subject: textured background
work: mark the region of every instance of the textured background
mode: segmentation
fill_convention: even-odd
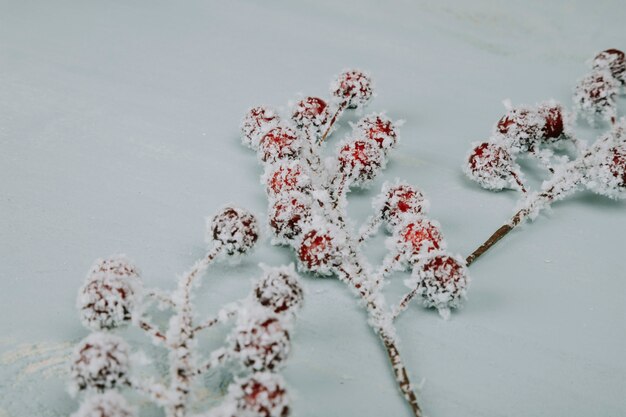
[[[484,139],[503,111],[502,98],[528,104],[552,97],[569,105],[573,83],[588,70],[584,62],[602,48],[626,48],[626,9],[620,1],[571,2],[421,1],[202,1],[170,2],[158,0],[58,1],[0,0],[0,416],[66,416],[78,406],[65,392],[65,360],[71,345],[86,335],[74,310],[75,294],[94,258],[124,251],[142,268],[146,284],[172,289],[175,277],[202,255],[204,218],[226,202],[234,202],[260,213],[266,209],[255,156],[239,145],[238,127],[245,109],[255,104],[285,105],[300,93],[326,96],[328,83],[342,68],[356,66],[369,70],[376,80],[378,97],[369,107],[406,120],[400,144],[384,178],[401,177],[421,187],[432,201],[432,216],[439,220],[452,250],[466,255],[512,213],[516,192],[487,193],[465,179],[459,167],[471,141]],[[431,417],[552,416],[622,416],[626,414],[626,285],[623,253],[626,205],[582,192],[508,238],[472,267],[473,283],[468,304],[448,322],[414,305],[397,323],[404,354],[414,381],[423,380],[422,404]],[[295,416],[409,416],[397,393],[383,352],[348,290],[332,279],[305,278],[309,296],[296,327],[295,351],[284,373],[293,391]],[[196,300],[206,312],[247,294],[251,278],[259,274],[257,263],[279,264],[293,261],[291,253],[264,243],[235,270],[220,266],[210,271]],[[354,194],[350,210],[357,220],[366,217],[372,192]],[[218,397],[220,374],[215,374],[201,394],[210,400]],[[400,295],[402,276],[394,276],[388,292],[391,303]],[[383,257],[382,237],[368,248],[373,260]],[[149,342],[130,331],[134,344],[151,353]],[[601,132],[580,125],[579,134],[588,139]],[[530,176],[536,185],[544,174],[529,164]],[[219,332],[206,342],[214,345],[224,334]],[[147,407],[143,415],[159,415]]]

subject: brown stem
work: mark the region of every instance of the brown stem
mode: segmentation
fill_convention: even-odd
[[[399,303],[396,307],[392,313],[392,318],[395,319],[405,310],[410,302],[417,294],[417,287],[416,287],[403,296]]]
[[[326,129],[326,130],[320,139],[319,143],[325,142],[324,141],[330,132],[333,126],[337,120],[342,111],[347,107],[347,101],[345,101],[341,103],[340,104],[330,121]]]
[[[525,187],[518,174],[511,170],[510,173],[512,177],[518,185],[523,193],[527,193],[527,191],[525,188]]]
[[[415,417],[422,417],[422,411],[418,403],[416,394],[414,392],[406,370],[396,345],[394,341],[383,338],[383,342],[393,370],[401,392],[408,403]]]

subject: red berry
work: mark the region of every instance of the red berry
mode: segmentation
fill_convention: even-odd
[[[626,58],[623,51],[616,49],[608,49],[598,54],[593,61],[593,69],[609,69],[613,77],[618,80],[623,84],[626,84]]]
[[[126,400],[122,395],[115,391],[109,391],[99,394],[91,395],[84,399],[79,409],[69,417],[136,417],[137,415],[135,409],[129,406]]]
[[[279,242],[290,242],[301,234],[304,224],[310,220],[311,216],[311,208],[307,200],[306,196],[293,193],[285,196],[274,202],[271,207],[269,217],[269,224],[274,234],[279,240]]]
[[[283,159],[294,159],[298,157],[301,149],[301,144],[296,132],[292,128],[281,126],[277,126],[264,135],[261,140],[259,146],[259,153],[262,161],[274,162]]]
[[[129,348],[125,341],[121,338],[112,334],[95,332],[90,334],[77,345],[73,353],[70,372],[74,383],[74,389],[79,390],[91,388],[101,392],[119,386],[124,382],[129,369]]]
[[[314,229],[305,234],[298,250],[298,255],[301,265],[307,270],[327,275],[331,273],[334,267],[341,262],[341,255],[340,250],[332,236],[329,232],[319,231]]]
[[[345,102],[348,108],[357,108],[366,105],[371,99],[373,95],[372,84],[370,79],[364,72],[357,70],[350,70],[341,74],[336,81],[331,84],[331,88],[332,94],[343,102]]]
[[[545,123],[542,129],[542,138],[547,139],[556,139],[560,137],[564,134],[564,124],[562,107],[559,105],[551,105],[546,106],[542,106],[538,109],[544,118]]]
[[[386,193],[384,202],[381,210],[381,214],[384,221],[391,226],[394,227],[401,223],[402,220],[408,216],[417,216],[423,214],[426,208],[426,202],[424,196],[420,190],[408,184],[397,184],[389,189]]]
[[[330,117],[330,112],[327,103],[322,99],[315,97],[306,97],[306,98],[297,103],[292,114],[292,119],[296,125],[301,128],[304,127],[313,127],[319,132],[322,127],[326,125]]]
[[[287,417],[290,411],[288,403],[287,393],[281,377],[275,374],[262,372],[260,373],[255,373],[246,379],[233,383],[229,388],[229,394],[235,399],[237,409],[244,415],[252,415],[260,417]]]
[[[221,244],[228,255],[243,254],[249,251],[257,241],[259,236],[259,230],[256,218],[249,212],[243,209],[230,206],[226,206],[216,215],[210,220],[209,227],[209,232],[213,240]]]
[[[441,249],[443,245],[443,237],[437,226],[430,221],[425,219],[420,219],[405,224],[399,231],[397,238],[400,251],[407,259],[411,263],[415,262],[421,257],[430,252],[436,250]]]
[[[626,189],[626,149],[623,147],[614,147],[609,150],[609,169],[614,178],[618,179],[617,187],[622,189]]]
[[[464,169],[469,178],[477,182],[484,188],[494,190],[499,190],[510,187],[514,184],[512,174],[515,171],[514,162],[506,149],[501,145],[491,142],[484,142],[475,146],[469,154],[466,165]]]
[[[303,289],[298,276],[291,265],[290,267],[272,268],[267,269],[261,279],[256,283],[253,294],[257,302],[261,305],[270,309],[276,313],[282,313],[292,311],[301,306],[303,299]]]
[[[260,319],[245,322],[245,323],[237,328],[232,336],[233,351],[235,352],[238,358],[245,367],[256,372],[267,370],[271,371],[279,367],[287,358],[291,348],[289,332],[286,330],[278,319],[273,317],[265,317]]]
[[[256,150],[260,140],[264,134],[277,125],[281,121],[276,111],[264,106],[259,106],[251,109],[247,112],[242,122],[241,131],[242,129],[242,141],[251,148]]]
[[[381,115],[371,115],[360,120],[356,127],[362,132],[364,137],[377,143],[380,148],[387,151],[396,145],[397,141],[397,133],[392,121],[386,117]]]
[[[422,296],[423,304],[427,307],[433,307],[437,308],[442,316],[447,319],[449,315],[449,308],[454,307],[459,307],[462,300],[465,296],[469,280],[467,269],[462,259],[458,259],[443,253],[438,253],[428,258],[423,262],[414,267],[412,278],[416,285],[418,293]]]
[[[277,166],[267,177],[267,188],[269,196],[274,196],[295,191],[306,193],[310,190],[312,185],[310,177],[306,174],[302,165],[298,162],[294,162],[289,164],[282,164]]]
[[[369,141],[359,140],[346,143],[340,150],[338,157],[340,172],[352,180],[354,185],[363,185],[373,180],[380,170],[385,162],[384,155],[378,146]]]
[[[575,89],[573,99],[574,105],[579,113],[585,114],[587,119],[590,123],[594,123],[596,118],[600,117],[606,120],[614,120],[616,116],[616,107],[615,98],[618,92],[619,82],[606,70],[598,69],[581,79]]]

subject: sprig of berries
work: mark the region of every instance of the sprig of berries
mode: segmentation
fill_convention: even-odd
[[[193,312],[192,291],[195,282],[213,262],[219,259],[237,259],[251,251],[260,237],[257,219],[246,210],[229,205],[207,220],[207,238],[209,249],[206,256],[198,261],[179,280],[177,289],[172,292],[144,289],[139,269],[126,256],[118,255],[95,261],[78,295],[77,304],[82,323],[93,332],[79,343],[72,354],[70,370],[72,394],[86,392],[83,404],[72,417],[134,417],[137,413],[115,389],[133,388],[164,409],[167,417],[183,417],[188,415],[190,395],[196,378],[210,369],[228,364],[235,367],[238,377],[230,386],[225,401],[205,415],[265,417],[286,417],[289,413],[287,389],[279,374],[291,350],[292,321],[303,300],[303,289],[294,266],[273,268],[262,265],[263,275],[254,285],[249,298],[222,307],[216,316],[197,322]],[[133,376],[129,345],[121,338],[110,331],[133,324],[146,332],[156,344],[170,351],[170,381],[160,383]],[[203,360],[197,350],[197,337],[200,331],[235,320],[235,324],[223,347],[216,349]],[[166,330],[153,323],[146,311],[154,300],[171,314]]]

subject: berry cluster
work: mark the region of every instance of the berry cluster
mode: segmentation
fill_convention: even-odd
[[[142,288],[139,270],[124,255],[97,260],[90,270],[85,283],[79,292],[77,304],[83,324],[93,332],[78,344],[71,358],[71,392],[87,392],[85,400],[73,417],[132,417],[137,413],[115,389],[130,388],[139,391],[164,409],[167,417],[186,417],[194,379],[214,367],[229,364],[236,367],[237,379],[230,385],[225,401],[205,414],[227,417],[286,417],[289,413],[287,391],[283,380],[278,374],[291,350],[291,328],[295,314],[303,302],[303,290],[294,266],[274,268],[263,266],[263,275],[254,285],[249,298],[223,307],[216,316],[194,324],[191,290],[195,281],[219,256],[236,259],[252,249],[259,237],[257,220],[250,212],[233,206],[226,206],[207,222],[207,237],[211,245],[208,253],[180,278],[177,289],[170,293]],[[157,344],[171,351],[170,360],[171,377],[167,385],[139,379],[131,375],[130,348],[123,339],[110,331],[132,323],[150,335]],[[219,324],[225,324],[234,319],[236,323],[222,348],[216,349],[203,361],[199,360],[195,339],[199,332]],[[146,312],[152,301],[158,301],[161,308],[171,312],[168,329],[164,330],[152,323]]]
[[[598,118],[615,124],[617,118],[616,97],[626,84],[626,59],[623,51],[616,49],[609,49],[599,53],[593,58],[591,71],[580,80],[574,90],[573,100],[575,111],[593,125]]]
[[[384,345],[401,392],[416,417],[422,414],[396,345],[397,337],[393,323],[394,311],[388,307],[381,291],[384,273],[375,273],[359,247],[384,224],[395,240],[390,259],[397,264],[414,268],[413,278],[408,282],[414,295],[421,295],[425,306],[438,308],[445,318],[450,307],[457,307],[464,296],[468,281],[466,269],[461,263],[456,269],[449,266],[458,259],[448,255],[437,224],[424,217],[429,205],[420,190],[406,183],[384,184],[381,196],[374,200],[375,213],[357,234],[352,231],[346,210],[347,194],[355,187],[365,188],[373,183],[384,168],[391,151],[399,142],[398,123],[381,113],[371,113],[352,125],[351,132],[339,143],[335,154],[324,159],[322,152],[340,117],[346,109],[360,109],[369,103],[373,96],[372,82],[368,74],[358,70],[348,70],[331,83],[330,98],[307,97],[296,103],[288,118],[280,118],[277,112],[266,107],[254,107],[245,115],[242,125],[242,142],[256,150],[264,169],[262,180],[268,196],[268,223],[275,244],[290,246],[295,252],[300,270],[320,276],[336,276],[350,287],[362,301],[369,314],[370,323]],[[286,336],[277,328],[275,335],[266,339],[271,358],[280,358]],[[243,326],[241,337],[247,339],[256,337]],[[280,138],[276,132],[289,132]],[[440,267],[436,260],[445,258]]]
[[[513,107],[505,101],[508,111],[495,125],[490,139],[484,142],[473,143],[471,150],[467,156],[463,168],[468,177],[479,184],[483,188],[496,191],[508,188],[518,189],[525,193],[524,177],[517,160],[520,156],[529,155],[537,158],[544,167],[554,173],[552,160],[554,156],[552,147],[568,141],[578,146],[578,142],[574,136],[571,125],[571,116],[561,105],[552,100],[533,106],[525,106]]]
[[[542,183],[540,191],[527,193],[514,216],[466,259],[466,264],[470,264],[514,228],[528,218],[532,219],[555,201],[563,199],[580,189],[587,189],[598,194],[617,199],[626,198],[626,119],[617,120],[613,98],[618,86],[624,84],[626,66],[623,52],[613,49],[599,53],[594,59],[592,73],[577,86],[573,105],[578,112],[584,110],[591,114],[603,114],[612,122],[612,129],[598,138],[593,145],[586,147],[575,140],[569,114],[560,105],[539,105],[533,116],[530,108],[514,109],[499,121],[496,127],[496,134],[505,136],[506,140],[495,140],[474,146],[463,168],[467,175],[485,188],[495,190],[505,188],[507,184],[517,183],[521,189],[525,190],[520,178],[518,166],[514,164],[512,157],[523,151],[535,152],[538,146],[560,139],[570,139],[576,143],[579,154],[573,159],[561,158],[560,163],[549,167],[553,175]],[[611,89],[616,90],[607,96]]]

